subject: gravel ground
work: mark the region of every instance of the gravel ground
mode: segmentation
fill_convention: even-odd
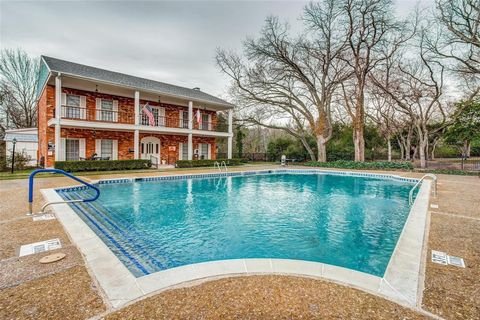
[[[452,266],[445,266],[437,264],[431,262],[430,250],[427,257],[427,269],[423,302],[424,308],[447,319],[480,319],[480,179],[476,177],[462,177],[441,175],[439,179],[439,188],[438,197],[431,202],[438,204],[438,208],[432,209],[431,214],[430,234],[428,245],[429,249],[443,251],[450,255],[461,257],[465,260],[466,265],[465,269]]]
[[[83,265],[83,260],[81,255],[74,245],[69,245],[60,249],[46,252],[41,254],[37,254],[20,257],[15,257],[0,261],[0,289],[11,287],[18,284],[48,275],[54,274],[61,270],[70,268],[76,266]],[[65,258],[55,263],[42,264],[38,261],[43,257],[57,252],[61,252],[66,254]]]
[[[170,290],[146,299],[107,316],[106,320],[123,319],[272,319],[427,319],[427,317],[416,312],[358,290],[320,280],[288,276],[252,276],[228,278],[207,282],[197,286]]]
[[[64,270],[52,275],[27,282],[15,287],[0,290],[0,319],[46,319],[53,320],[58,319],[64,320],[85,319],[91,317],[104,311],[105,307],[101,298],[95,292],[96,290],[90,277],[83,266],[78,266]]]

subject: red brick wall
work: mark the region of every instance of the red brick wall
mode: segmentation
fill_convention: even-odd
[[[160,134],[140,133],[140,140],[145,137],[151,136],[156,137],[160,139],[160,158],[169,164],[174,164],[179,158],[179,143],[188,143],[188,137],[180,135],[164,135]],[[215,138],[209,137],[199,137],[193,136],[192,143],[193,141],[193,149],[197,149],[200,143],[207,143],[211,144],[211,155],[212,159],[215,159],[216,153],[216,149]],[[170,147],[175,147],[175,150],[170,150]]]
[[[134,113],[134,99],[132,98],[124,97],[101,93],[99,93],[62,87],[62,93],[81,95],[86,97],[87,120],[91,121],[95,121],[96,98],[111,100],[118,100],[118,121],[121,123],[135,124]],[[140,104],[141,106],[148,102],[152,106],[160,106],[165,108],[166,125],[170,127],[178,127],[180,116],[179,112],[182,110],[188,111],[188,107],[150,101],[140,99]],[[213,124],[216,124],[216,112],[207,110],[201,110],[201,112],[211,114]]]
[[[134,149],[134,133],[132,132],[114,131],[92,130],[68,128],[61,128],[61,138],[85,138],[85,155],[87,158],[92,156],[95,152],[95,139],[110,139],[118,141],[118,159],[123,160],[134,159],[133,147]],[[128,152],[130,148],[132,152]]]
[[[85,157],[91,157],[95,152],[95,139],[112,139],[118,141],[118,159],[121,160],[133,159],[134,155],[133,151],[134,147],[134,132],[109,131],[71,128],[61,128],[61,138],[85,138]],[[152,136],[160,139],[160,154],[161,160],[165,160],[166,163],[173,164],[179,159],[179,143],[187,143],[188,139],[187,136],[175,135],[168,135],[144,133],[140,133],[140,142],[142,138]],[[196,149],[199,143],[211,143],[211,155],[214,160],[215,156],[215,138],[209,137],[197,137],[193,136],[193,148]],[[53,166],[54,161],[52,157],[49,158],[48,166]],[[170,150],[169,147],[175,147],[175,150]]]
[[[66,128],[62,127],[61,134],[62,138],[86,138],[86,157],[90,157],[95,151],[95,139],[111,139],[118,140],[118,159],[133,159],[134,155],[133,151],[134,145],[134,141],[133,132],[92,130],[71,128]],[[54,162],[54,154],[48,155],[48,142],[54,144],[55,140],[55,128],[47,126],[48,120],[55,117],[55,86],[47,85],[40,98],[38,104],[39,157],[45,157],[45,165],[49,167],[53,166]],[[88,120],[94,120],[95,116],[96,102],[96,98],[118,100],[119,122],[126,123],[134,123],[134,99],[106,94],[63,87],[61,92],[86,96],[87,112],[89,116]],[[175,163],[179,156],[179,142],[187,143],[187,136],[140,133],[140,141],[143,137],[150,136],[154,136],[159,138],[161,142],[161,159],[171,164]],[[180,110],[188,111],[187,107],[149,101],[148,103],[153,106],[161,106],[165,108],[166,121],[176,127],[180,120]],[[216,151],[215,138],[203,137],[199,137],[193,136],[193,148],[197,149],[199,143],[210,143],[212,159],[215,157]],[[201,109],[202,113],[210,113],[213,125],[217,122],[216,112]],[[148,101],[140,99],[140,103],[144,104]],[[198,128],[198,124],[194,120],[194,128]],[[175,151],[169,149],[169,147],[175,147]],[[197,109],[194,107],[194,116]]]
[[[39,141],[38,146],[38,150],[39,162],[41,157],[44,157],[46,166],[53,166],[54,157],[53,153],[50,155],[48,155],[48,142],[54,143],[54,128],[47,125],[49,119],[54,118],[55,100],[55,90],[53,86],[46,86],[40,97],[38,104],[38,121],[37,125],[38,129],[38,137]]]

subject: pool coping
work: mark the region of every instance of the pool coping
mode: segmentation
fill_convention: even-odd
[[[83,255],[87,266],[99,284],[112,307],[117,308],[146,296],[187,282],[223,276],[262,274],[283,274],[304,276],[325,279],[356,288],[381,296],[403,305],[415,308],[420,300],[421,272],[428,206],[431,187],[431,182],[424,180],[421,186],[402,230],[383,277],[376,276],[350,269],[318,262],[284,259],[244,259],[222,260],[192,264],[159,271],[151,274],[136,278],[90,227],[82,220],[68,204],[52,204],[52,210],[65,229],[67,234]],[[361,173],[357,172],[311,169],[274,169],[239,172],[198,174],[186,174],[140,178],[144,181],[215,177],[289,172],[300,173],[318,173],[387,178],[404,181],[418,181],[418,179],[406,178],[392,174]],[[47,201],[63,201],[62,197],[56,191],[80,187],[74,186],[63,188],[42,189],[41,192]],[[137,178],[103,179],[95,183],[111,183],[132,182]]]

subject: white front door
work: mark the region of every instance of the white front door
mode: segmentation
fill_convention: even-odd
[[[141,139],[140,151],[141,155],[141,159],[147,159],[147,160],[151,159],[154,164],[159,164],[160,162],[160,139],[155,137],[145,137]]]

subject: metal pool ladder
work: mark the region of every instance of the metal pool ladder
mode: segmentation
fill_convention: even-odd
[[[433,187],[433,193],[434,197],[436,197],[437,191],[437,176],[433,174],[429,173],[427,173],[418,181],[410,191],[409,194],[409,205],[412,205],[413,203],[413,195],[414,191],[421,183],[425,178],[431,178],[433,181],[434,182]]]
[[[57,173],[62,174],[93,189],[97,193],[92,198],[84,199],[71,200],[57,201],[47,202],[42,208],[39,214],[43,214],[45,209],[49,206],[54,204],[58,204],[78,202],[90,202],[94,201],[98,199],[100,195],[100,191],[97,187],[74,176],[62,170],[56,169],[37,169],[32,172],[29,177],[29,192],[28,196],[29,208],[27,215],[33,215],[32,209],[33,205],[33,188],[34,178],[36,174],[41,173]]]
[[[220,172],[224,171],[222,169],[223,167],[224,169],[225,173],[226,171],[227,173],[228,169],[225,161],[222,161],[221,163],[217,161],[215,161],[214,166],[216,169],[217,167]]]

